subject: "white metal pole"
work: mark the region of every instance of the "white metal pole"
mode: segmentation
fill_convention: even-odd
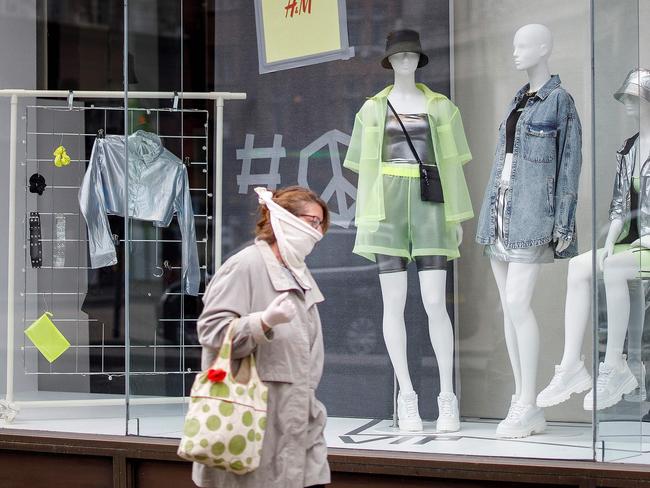
[[[222,179],[223,171],[223,118],[224,98],[218,97],[215,101],[216,114],[215,125],[215,160],[214,183],[213,187],[214,197],[213,234],[213,243],[214,247],[213,256],[213,261],[214,265],[213,272],[216,272],[221,263],[222,258],[221,251],[222,253],[223,193]]]
[[[36,90],[14,89],[0,89],[0,96],[8,97],[16,95],[20,98],[30,97],[31,98],[66,98],[70,95],[69,91],[59,90]],[[236,92],[185,92],[181,94],[184,99],[211,100],[221,99],[226,100],[246,100],[246,93]],[[124,98],[125,95],[123,91],[73,91],[75,98],[104,98],[108,99],[115,98]],[[128,91],[128,96],[136,98],[161,99],[173,99],[176,94],[171,92]]]
[[[8,280],[7,285],[7,364],[6,399],[9,403],[13,402],[14,398],[14,319],[15,265],[15,227],[16,211],[15,207],[17,150],[17,109],[18,97],[12,94],[10,102],[10,144],[9,167],[9,193],[8,238],[7,276]]]

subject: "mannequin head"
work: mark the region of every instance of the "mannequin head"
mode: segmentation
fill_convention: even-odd
[[[551,32],[546,26],[539,24],[529,24],[520,28],[515,34],[513,42],[513,56],[516,69],[521,71],[530,69],[542,63],[546,64],[547,60],[551,53],[553,48],[553,40]]]
[[[415,52],[400,52],[389,56],[388,60],[396,74],[402,75],[414,73],[418,67],[420,56],[420,54]]]
[[[630,71],[620,87],[614,94],[615,99],[624,104],[627,115],[638,121],[640,119],[645,127],[650,121],[650,71],[643,68],[638,68]]]

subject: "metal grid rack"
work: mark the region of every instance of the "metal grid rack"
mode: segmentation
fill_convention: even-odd
[[[54,363],[39,361],[35,370],[31,370],[27,355],[37,348],[22,335],[23,367],[25,375],[97,375],[122,376],[124,369],[107,368],[106,353],[125,355],[125,343],[107,345],[105,339],[110,335],[104,322],[89,317],[81,310],[87,290],[83,284],[90,268],[86,262],[86,242],[85,221],[75,205],[91,146],[99,130],[108,135],[113,116],[122,117],[122,107],[73,107],[30,105],[25,108],[25,158],[21,165],[26,166],[25,185],[26,212],[23,222],[23,242],[29,241],[28,216],[30,212],[28,175],[34,172],[47,175],[48,186],[36,202],[49,211],[39,212],[43,220],[41,241],[44,247],[43,265],[35,270],[29,266],[29,248],[25,246],[23,305],[23,328],[27,327],[44,312],[56,309],[59,301],[60,318],[55,315],[54,321],[71,343],[70,348]],[[212,196],[208,188],[210,179],[208,160],[208,111],[191,109],[129,108],[130,128],[138,128],[138,119],[147,118],[146,128],[159,136],[165,146],[177,146],[173,151],[186,164],[190,181],[190,191],[195,208],[198,200],[201,211],[194,213],[197,232],[196,238],[202,277],[208,267],[209,251],[209,224],[212,218],[209,202]],[[187,317],[182,306],[180,317],[158,317],[156,321],[180,327],[178,344],[166,344],[159,341],[161,327],[154,328],[148,339],[141,337],[137,344],[131,343],[129,353],[137,357],[139,350],[152,351],[150,367],[131,371],[130,375],[177,374],[190,371],[184,364],[186,349],[200,349],[199,345],[185,344],[185,326],[195,327],[196,317]],[[151,223],[130,221],[130,225],[139,227],[145,238],[130,238],[129,245],[146,246],[143,254],[128,250],[152,271],[147,278],[154,281],[166,272],[178,272],[181,268],[159,257],[159,245],[181,245],[181,238],[160,239],[160,229]],[[71,247],[75,255],[70,257],[71,265],[57,266],[54,258],[55,240],[55,217],[61,215],[71,224],[73,236],[66,232],[65,247]],[[63,141],[70,149],[71,165],[83,165],[81,171],[76,167],[72,177],[66,173],[66,168],[55,168],[49,153]],[[176,348],[179,352],[177,365],[159,367],[158,350]],[[86,132],[61,129],[60,118],[78,118]],[[195,125],[203,128],[201,134],[184,134],[185,123],[190,116],[196,118]],[[97,364],[80,366],[80,355],[88,355],[92,352],[98,353]],[[35,314],[28,312],[28,297],[33,297]],[[28,285],[29,273],[37,273],[36,284]],[[99,336],[101,340],[95,343],[81,337],[89,335]],[[184,294],[167,290],[160,293],[163,297]],[[125,239],[115,239],[116,245],[125,246]],[[132,329],[132,338],[144,331]],[[170,125],[181,129],[177,132],[169,132]],[[62,209],[56,206],[66,201]],[[80,331],[91,331],[80,335]]]
[[[16,261],[16,224],[17,220],[16,209],[17,172],[18,126],[19,122],[18,109],[24,99],[52,99],[67,100],[67,110],[74,110],[74,99],[104,99],[123,100],[126,107],[131,99],[173,100],[173,107],[175,111],[179,100],[204,100],[212,103],[214,112],[214,170],[212,174],[212,205],[205,207],[206,226],[210,208],[212,212],[212,231],[209,239],[212,253],[212,265],[215,269],[221,262],[222,189],[221,185],[223,169],[223,115],[225,100],[246,100],[246,93],[222,92],[193,92],[93,91],[34,90],[16,89],[0,89],[0,97],[7,97],[10,103],[8,173],[9,190],[8,201],[7,258],[8,270],[6,324],[6,390],[5,399],[0,401],[0,416],[10,423],[20,407],[56,407],[79,406],[125,405],[125,398],[119,398],[16,401],[14,378],[16,372],[15,353],[18,348],[15,323],[16,302],[23,303],[28,297],[17,294],[14,270]],[[176,403],[185,399],[156,395],[145,398],[129,398],[126,394],[126,404],[155,404]],[[125,324],[126,350],[131,350],[129,314],[125,313]],[[94,132],[90,134],[74,131],[74,135],[97,136]],[[77,155],[74,164],[82,163],[86,159]],[[130,361],[125,361],[125,372],[130,372]],[[130,282],[125,282],[126,291],[130,288]],[[127,252],[126,269],[130,266]],[[79,297],[79,293],[75,290],[72,296]],[[128,310],[130,301],[124,300]],[[29,319],[22,313],[23,321]],[[66,212],[74,215],[79,211]],[[65,323],[60,318],[57,323]],[[207,163],[207,145],[205,159]],[[61,184],[56,186],[74,186]],[[180,294],[171,292],[171,296]],[[124,125],[128,124],[126,116]],[[78,271],[75,265],[73,272]],[[100,374],[106,375],[108,370]],[[205,170],[210,166],[206,163]],[[20,331],[24,330],[21,323]],[[72,374],[87,374],[77,372]]]

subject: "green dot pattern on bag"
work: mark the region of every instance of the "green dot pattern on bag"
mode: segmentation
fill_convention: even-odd
[[[260,433],[256,433],[255,436],[255,438],[258,442],[262,440],[262,435]]]
[[[191,418],[186,421],[184,427],[184,434],[189,437],[192,437],[199,433],[200,428],[200,424],[199,420],[195,418]]]
[[[200,461],[204,461],[208,459],[208,457],[204,455],[194,455],[195,460]]]
[[[245,391],[245,389],[243,387],[239,386],[236,389],[236,391],[237,395],[241,396],[244,395]]]
[[[209,444],[208,440],[206,439],[202,439],[200,442],[200,446],[203,448],[207,448]]]
[[[251,399],[254,399],[255,385],[248,389],[248,394]]]
[[[246,411],[242,416],[242,421],[244,425],[244,426],[249,427],[253,424],[253,416],[251,412],[250,411]]]
[[[227,344],[222,345],[219,356],[220,355],[221,358],[228,358],[230,354],[230,346],[231,345]]]
[[[200,380],[201,385],[202,384],[205,384],[208,380],[207,375],[203,375]]]
[[[268,402],[268,391],[264,391],[262,394],[261,398],[265,403]]]
[[[185,449],[187,452],[191,452],[193,450],[194,444],[191,440],[187,440],[185,444]]]
[[[217,442],[212,446],[211,450],[212,454],[216,456],[219,456],[224,453],[225,449],[225,445],[221,442]],[[219,462],[219,460],[216,461]]]
[[[235,455],[239,455],[245,450],[246,446],[246,439],[241,435],[235,435],[230,441],[228,445],[228,449],[231,454]]]
[[[219,412],[224,416],[231,416],[234,410],[234,406],[231,403],[227,402],[222,402],[219,406]]]
[[[266,417],[261,417],[259,421],[259,425],[262,430],[265,430],[266,428],[267,421]]]
[[[252,429],[248,431],[247,437],[250,442],[254,442],[255,440],[255,431]]]
[[[191,399],[192,403],[196,403],[200,401],[202,399],[200,398],[193,398]]]
[[[215,383],[210,389],[210,395],[214,397],[229,397],[230,393],[229,389],[227,385],[223,383]]]
[[[233,429],[233,425],[232,424],[228,424],[227,426],[227,430],[230,431],[234,430]]]
[[[235,461],[230,463],[230,468],[235,471],[239,471],[243,469],[244,467],[243,463],[239,460],[237,460]]]
[[[252,457],[251,459],[250,457],[246,459],[246,464],[251,464],[252,462]]]
[[[211,431],[215,431],[219,429],[221,425],[221,420],[218,416],[214,415],[211,416],[206,419],[206,427]]]
[[[210,406],[206,404],[207,405],[203,405],[202,409],[205,413],[209,412],[210,408]]]

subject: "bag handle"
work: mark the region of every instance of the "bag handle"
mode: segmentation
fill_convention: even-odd
[[[404,125],[401,119],[391,103],[387,98],[388,105],[394,114],[397,119],[406,138],[408,144],[417,162],[421,165],[423,164],[421,161],[419,156]]]
[[[416,150],[406,129],[398,114],[389,100],[387,99],[388,105],[397,119],[406,138],[408,144],[411,150],[419,165],[421,171],[420,172],[424,177],[426,186],[430,185],[429,184],[428,175],[426,171],[422,171],[424,166]]]
[[[213,362],[210,368],[213,369],[223,369],[226,373],[231,375],[235,383],[244,385],[244,383],[237,383],[231,371],[232,351],[232,347],[234,328],[239,319],[240,318],[234,318],[229,324],[222,344],[219,350],[216,358]],[[257,371],[254,354],[251,353],[250,355],[242,359],[242,364],[240,367],[240,371],[246,361],[249,363],[250,374],[249,383],[253,380],[261,381]]]

